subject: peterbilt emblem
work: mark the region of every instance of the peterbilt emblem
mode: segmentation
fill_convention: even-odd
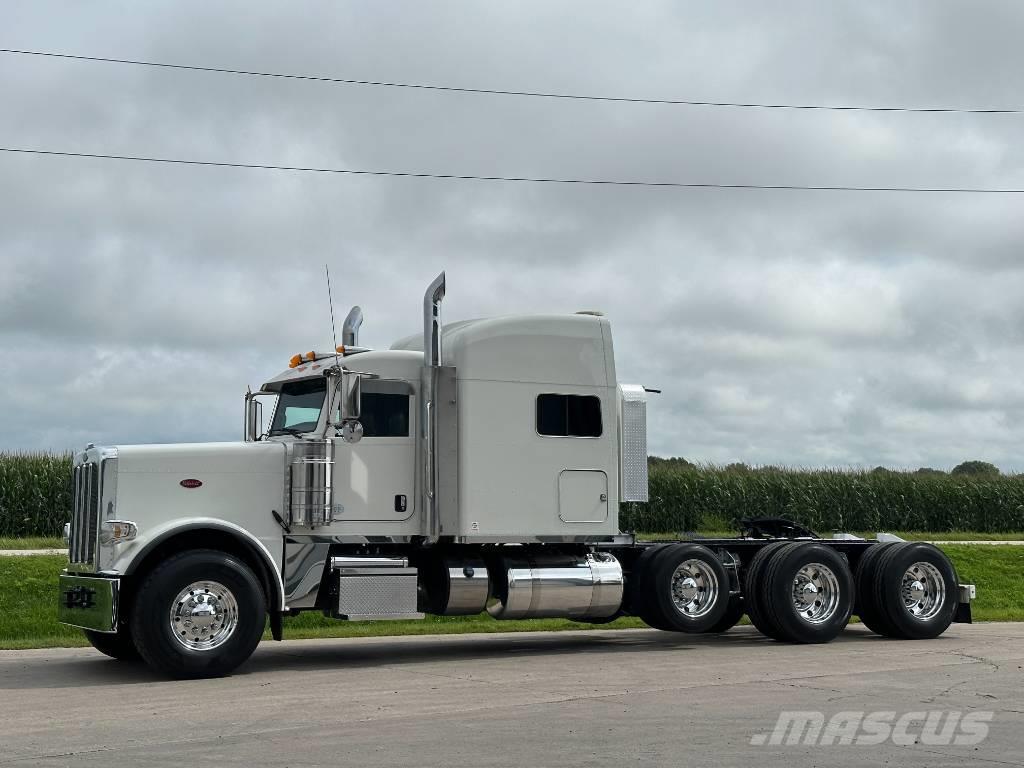
[[[202,481],[194,478],[188,478],[180,481],[180,485],[185,488],[190,489],[198,488],[202,486]]]

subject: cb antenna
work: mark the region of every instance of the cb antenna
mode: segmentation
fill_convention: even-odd
[[[329,270],[329,265],[325,262],[325,268],[328,292],[333,341],[337,368],[340,374],[341,367],[338,349],[335,320],[333,309],[333,303]]]

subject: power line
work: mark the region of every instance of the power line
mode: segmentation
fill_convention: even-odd
[[[77,55],[58,52],[0,48],[0,53],[54,58],[213,73],[362,86],[415,89],[432,91],[586,101],[705,107],[725,107],[755,109],[858,112],[1001,115],[1024,114],[1024,109],[996,108],[920,107],[742,102],[646,98],[580,94],[553,92],[461,87],[431,84],[371,80],[312,75],[305,75],[191,65],[107,57]]]
[[[470,181],[517,182],[548,184],[704,189],[786,190],[795,191],[847,192],[940,193],[975,194],[1024,194],[1024,188],[938,187],[764,184],[656,181],[484,175],[355,169],[246,163],[77,152],[6,147],[0,147],[0,152],[72,158],[81,158],[211,167],[368,176]]]

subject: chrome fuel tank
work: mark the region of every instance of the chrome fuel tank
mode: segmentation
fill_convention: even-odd
[[[529,555],[522,557],[503,557],[496,571],[492,573],[497,601],[488,607],[488,612],[497,619],[548,618],[568,618],[580,620],[609,618],[617,613],[622,603],[624,579],[621,565],[615,557],[608,553],[596,552],[584,556],[568,555]]]

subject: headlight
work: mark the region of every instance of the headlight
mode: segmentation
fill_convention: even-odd
[[[130,541],[136,538],[139,529],[135,522],[123,520],[109,520],[102,523],[100,534],[100,542],[105,545],[114,544],[125,541]]]

